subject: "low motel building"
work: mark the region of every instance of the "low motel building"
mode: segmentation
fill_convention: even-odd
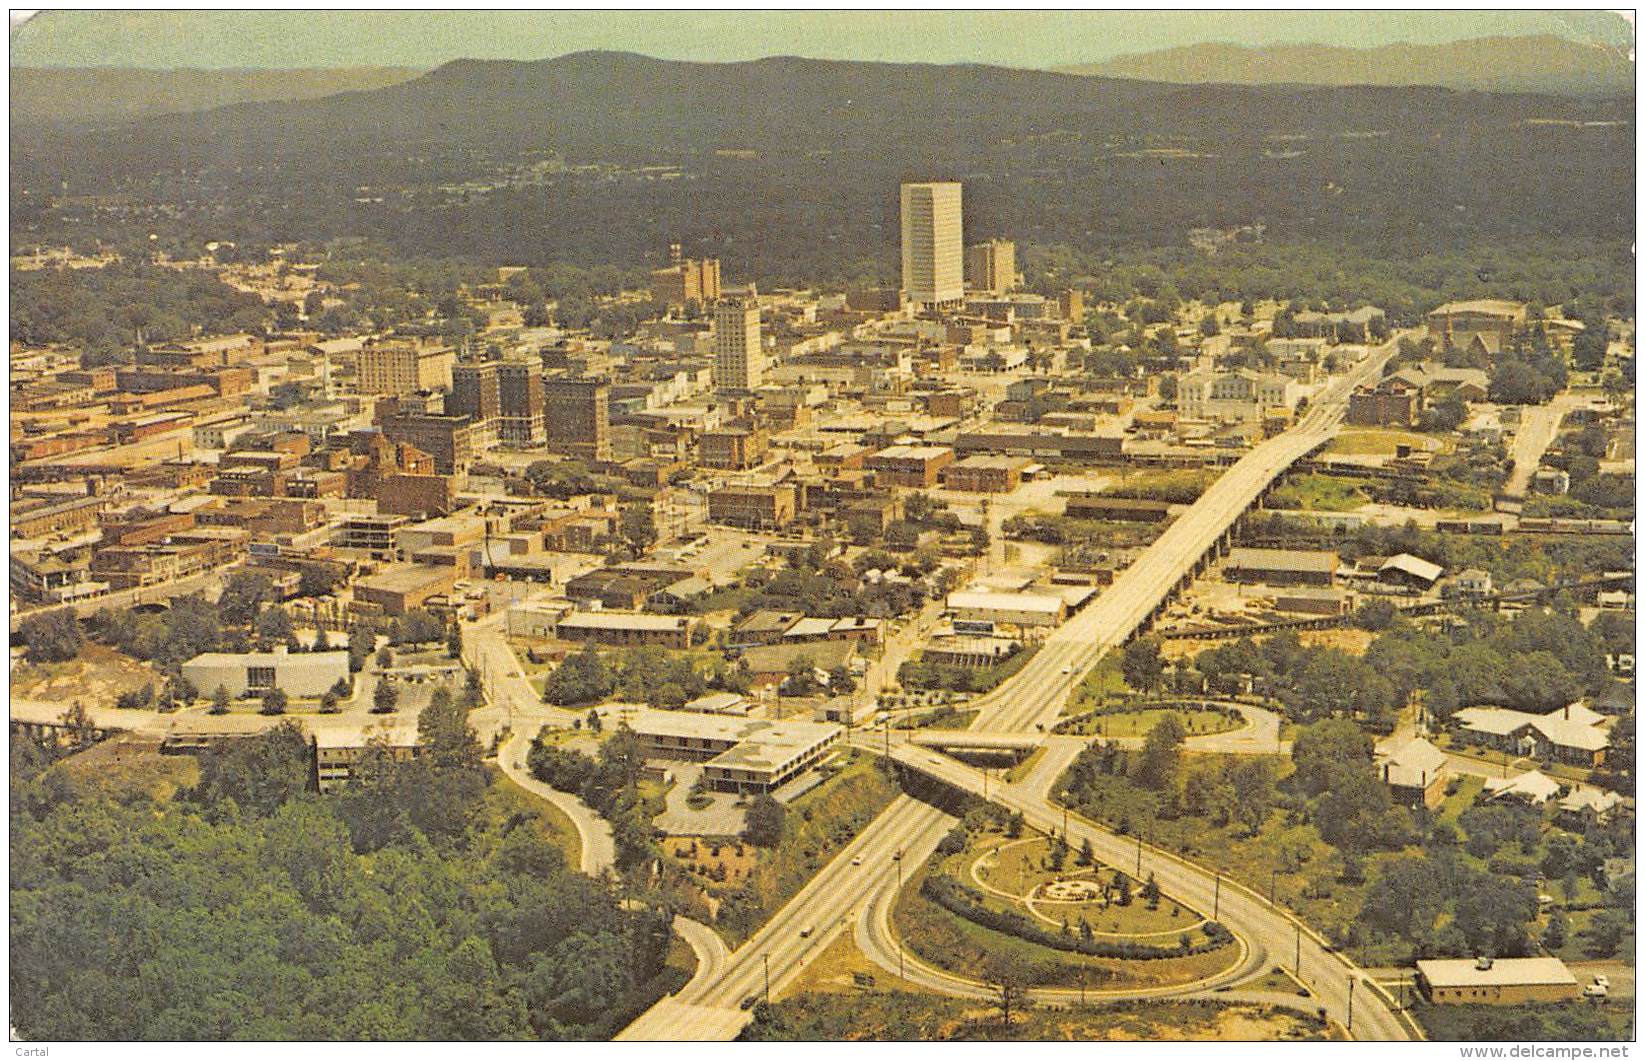
[[[628,723],[644,744],[647,757],[704,763],[704,783],[714,790],[744,794],[769,792],[836,753],[843,739],[844,729],[836,724],[807,721],[750,719],[733,715],[644,709],[632,716]]]

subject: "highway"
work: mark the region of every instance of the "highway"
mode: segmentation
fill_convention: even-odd
[[[1057,719],[1073,687],[1108,649],[1122,643],[1140,628],[1284,470],[1328,441],[1344,414],[1352,387],[1374,379],[1397,348],[1397,335],[1323,390],[1294,428],[1259,445],[1226,472],[1091,605],[1059,628],[1027,665],[991,693],[972,703],[980,712],[971,728],[993,732],[1040,732]],[[870,910],[884,907],[901,882],[901,873],[920,864],[952,824],[951,816],[906,796],[898,798],[745,944],[732,953],[719,980],[692,986],[644,1014],[620,1036],[630,1040],[732,1039],[749,1019],[740,1005],[768,988],[773,993],[792,980],[838,931],[855,923],[859,938],[872,935]],[[1252,948],[1247,965],[1300,932],[1305,975],[1311,965],[1321,979],[1317,994],[1339,1020],[1346,1015],[1347,985],[1362,976],[1277,909],[1191,865],[1155,852],[1151,863],[1168,893],[1194,907],[1222,906],[1219,917]],[[1367,984],[1355,1002],[1355,1033],[1370,1038],[1409,1039],[1413,1034]],[[981,794],[980,772],[932,751],[897,748],[898,760],[933,774]],[[1040,791],[1003,793],[998,785],[988,794],[1022,812],[1035,827],[1048,828],[1062,819]],[[1126,841],[1094,825],[1079,823],[1076,838],[1090,838],[1100,857]],[[1049,770],[1036,770],[1027,783],[1047,790],[1056,776]]]

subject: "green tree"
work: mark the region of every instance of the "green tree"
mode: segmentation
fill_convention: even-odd
[[[372,713],[385,714],[394,712],[398,700],[398,691],[394,684],[386,680],[379,680],[373,692],[373,702]]]
[[[210,713],[216,715],[226,714],[229,710],[230,702],[230,694],[226,686],[220,684],[214,691]]]
[[[615,676],[590,642],[579,651],[568,656],[550,675],[545,684],[544,697],[548,702],[564,706],[594,703],[609,697],[615,688]]]
[[[286,712],[289,700],[287,694],[282,690],[276,687],[270,687],[264,691],[260,699],[261,703],[260,713],[266,715],[280,715]]]
[[[217,613],[226,625],[242,627],[250,626],[266,605],[274,602],[277,598],[272,582],[264,575],[248,572],[238,572],[227,578],[217,603]]]
[[[1176,783],[1181,747],[1186,735],[1180,716],[1174,712],[1166,712],[1144,738],[1144,744],[1137,761],[1137,776],[1140,783],[1156,791],[1165,789]]]
[[[744,836],[751,843],[759,847],[774,848],[780,844],[783,836],[787,809],[768,794],[762,792],[750,805],[746,814]]]
[[[1032,1003],[1029,993],[1030,975],[1020,962],[1003,955],[992,955],[984,963],[984,979],[991,990],[993,1004],[1000,1010],[1002,1026],[1008,1029],[1011,1025],[1013,1012],[1021,1013],[1030,1008]]]
[[[231,799],[244,811],[260,815],[269,814],[288,801],[299,797],[309,790],[312,770],[312,753],[306,736],[296,722],[287,720],[260,734],[212,745],[200,757],[200,780],[194,790],[196,800],[211,807]]]
[[[32,663],[44,663],[66,661],[79,655],[83,642],[79,623],[71,609],[63,608],[28,617],[19,625],[19,633],[26,647],[26,659]]]
[[[1123,677],[1130,686],[1146,693],[1151,692],[1159,686],[1164,672],[1164,664],[1159,640],[1151,635],[1134,639],[1126,644],[1123,654],[1121,667]]]

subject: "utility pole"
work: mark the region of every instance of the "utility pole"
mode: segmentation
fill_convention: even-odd
[[[1213,921],[1217,919],[1220,911],[1220,872],[1215,875],[1214,888]]]
[[[1295,948],[1293,966],[1293,975],[1301,982],[1300,969],[1300,920],[1295,923]]]
[[[1349,974],[1348,983],[1348,993],[1347,1016],[1346,1027],[1349,1034],[1352,1035],[1353,1007],[1353,1001],[1355,984],[1355,980],[1352,974]]]
[[[1277,882],[1277,870],[1271,871],[1271,882],[1269,898],[1269,902],[1271,906],[1275,905],[1275,901]]]
[[[762,958],[764,969],[764,1000],[766,1005],[770,1004],[769,954],[767,952],[762,954]]]
[[[1137,838],[1136,875],[1140,878],[1142,863],[1142,838],[1139,831]]]

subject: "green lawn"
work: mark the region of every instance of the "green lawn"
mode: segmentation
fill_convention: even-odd
[[[575,867],[580,865],[582,854],[581,840],[575,825],[565,814],[552,804],[529,792],[498,770],[494,787],[498,801],[508,805],[514,811],[535,815],[541,822],[554,844],[566,858],[568,865]]]
[[[1096,665],[1073,690],[1063,713],[1068,715],[1090,710],[1112,697],[1126,695],[1130,690],[1123,677],[1121,669],[1121,653],[1116,649],[1105,654]]]
[[[1457,791],[1447,796],[1436,813],[1436,820],[1445,821],[1455,825],[1460,815],[1473,805],[1483,791],[1484,779],[1474,775],[1457,775]]]
[[[1026,778],[1044,756],[1046,749],[1042,746],[1035,749],[1023,760],[1007,769],[1002,777],[1007,784],[1014,784]]]
[[[1043,837],[1013,841],[987,832],[964,851],[943,860],[939,869],[970,887],[975,885],[972,868],[986,885],[1020,897],[1057,880],[1089,880],[1099,885],[1116,883],[1123,875],[1131,888],[1133,899],[1129,904],[1090,902],[1059,902],[1037,897],[1033,907],[1055,921],[1065,920],[1076,928],[1083,920],[1096,932],[1113,935],[1141,935],[1190,931],[1205,919],[1199,914],[1162,895],[1153,909],[1139,897],[1143,882],[1109,865],[1081,866],[1073,851],[1060,872],[1050,869],[1051,841]],[[984,904],[993,908],[1033,917],[1025,902],[985,892]],[[1145,942],[1168,943],[1172,940],[1151,939]]]
[[[1505,1007],[1484,1005],[1431,1005],[1418,1001],[1410,1011],[1434,1041],[1486,1042],[1497,1041],[1626,1041],[1634,1038],[1633,1006],[1618,1002],[1593,1003],[1585,1001]]]
[[[1394,456],[1399,445],[1410,445],[1415,452],[1427,451],[1433,442],[1432,438],[1419,433],[1392,429],[1363,429],[1343,431],[1334,438],[1326,449],[1326,455]]]
[[[1149,708],[1145,709],[1098,714],[1070,725],[1062,731],[1073,734],[1109,737],[1144,737],[1168,714],[1177,714],[1191,736],[1206,735],[1227,732],[1240,728],[1244,723],[1240,717],[1231,718],[1214,709],[1196,711],[1173,708]]]
[[[1024,970],[1032,983],[1044,986],[1078,987],[1082,981],[1089,990],[1157,986],[1192,982],[1226,969],[1239,953],[1232,945],[1207,952],[1180,957],[1133,960],[1103,958],[1051,948],[987,928],[951,912],[925,896],[920,887],[931,868],[929,863],[910,876],[893,910],[893,931],[913,953],[931,965],[975,977],[997,959],[1006,959]]]
[[[1355,510],[1368,502],[1369,498],[1356,482],[1349,479],[1313,473],[1292,477],[1274,492],[1270,507],[1297,509],[1309,511],[1344,512]]]
[[[999,1012],[975,1001],[899,991],[860,990],[831,994],[807,993],[755,1010],[755,1020],[742,1034],[741,1041],[790,1042],[794,1041],[873,1042],[999,1041],[1093,1043],[1107,1041],[1155,1042],[1168,1041],[1318,1041],[1334,1038],[1334,1030],[1316,1017],[1274,1007],[1207,1000],[1135,1000],[1088,1008],[1038,1007],[1014,1016],[1009,1028],[1003,1025]]]
[[[1071,809],[1126,835],[1140,835],[1148,844],[1163,847],[1239,881],[1266,897],[1272,887],[1279,902],[1328,935],[1348,924],[1359,912],[1366,884],[1341,880],[1342,861],[1338,852],[1321,838],[1312,823],[1290,823],[1284,811],[1276,809],[1254,837],[1237,823],[1218,825],[1208,818],[1189,815],[1168,819],[1156,817],[1156,794],[1120,775],[1101,775],[1095,780],[1094,799]],[[1366,879],[1374,877],[1376,861],[1388,855],[1374,855],[1363,860]],[[1288,759],[1277,763],[1282,775],[1290,769]],[[1383,957],[1367,951],[1355,958]]]

